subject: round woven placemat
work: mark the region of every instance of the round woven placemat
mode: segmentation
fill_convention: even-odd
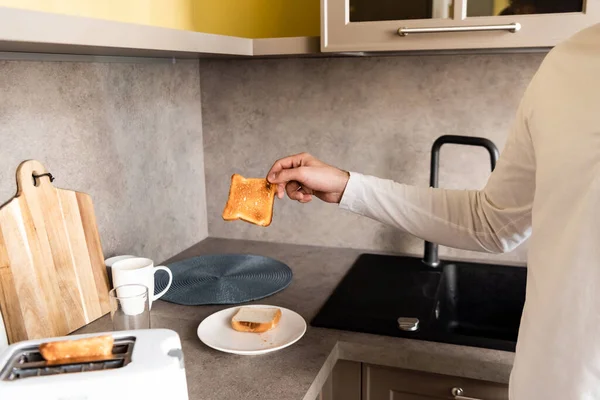
[[[262,256],[247,254],[222,254],[200,256],[165,265],[172,271],[173,281],[169,290],[160,300],[183,305],[201,305],[234,304],[247,302],[267,297],[284,289],[290,284],[293,276],[291,269],[286,265],[276,260]],[[163,272],[158,272],[155,276],[155,293],[162,291],[168,283],[168,275]]]

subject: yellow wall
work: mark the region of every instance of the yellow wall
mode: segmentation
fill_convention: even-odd
[[[117,21],[182,29],[193,29],[193,20],[190,3],[194,0],[0,0],[0,6],[4,6],[63,14],[98,18]]]
[[[97,18],[125,22],[187,30],[253,38],[300,36],[318,36],[320,29],[320,0],[315,0],[0,0],[1,6]]]
[[[509,6],[510,2],[510,0],[494,0],[494,15],[499,15],[501,11],[502,11],[507,7]]]
[[[301,36],[320,36],[320,0],[191,0],[194,5],[194,23],[197,31],[255,38]]]

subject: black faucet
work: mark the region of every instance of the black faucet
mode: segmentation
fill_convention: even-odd
[[[454,144],[484,147],[489,152],[491,163],[491,170],[493,171],[499,156],[498,150],[492,141],[484,138],[452,135],[444,135],[435,140],[432,146],[430,170],[430,187],[438,188],[439,160],[439,156],[442,145],[447,144]],[[423,263],[431,267],[435,267],[439,266],[440,262],[438,254],[438,245],[430,242],[425,241]]]

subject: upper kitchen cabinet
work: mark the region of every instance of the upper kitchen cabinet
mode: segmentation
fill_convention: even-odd
[[[321,50],[325,52],[365,52],[431,50],[499,49],[545,48],[553,46],[582,29],[600,22],[600,0],[321,0]]]

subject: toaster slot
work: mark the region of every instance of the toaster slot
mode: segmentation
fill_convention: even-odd
[[[24,347],[15,351],[4,368],[0,372],[0,380],[7,381],[12,381],[32,377],[53,375],[69,373],[77,373],[122,368],[131,362],[131,357],[135,343],[135,337],[125,337],[127,338],[116,339],[113,346],[111,357],[61,360],[61,362],[49,362],[44,359],[40,353],[38,346]]]

